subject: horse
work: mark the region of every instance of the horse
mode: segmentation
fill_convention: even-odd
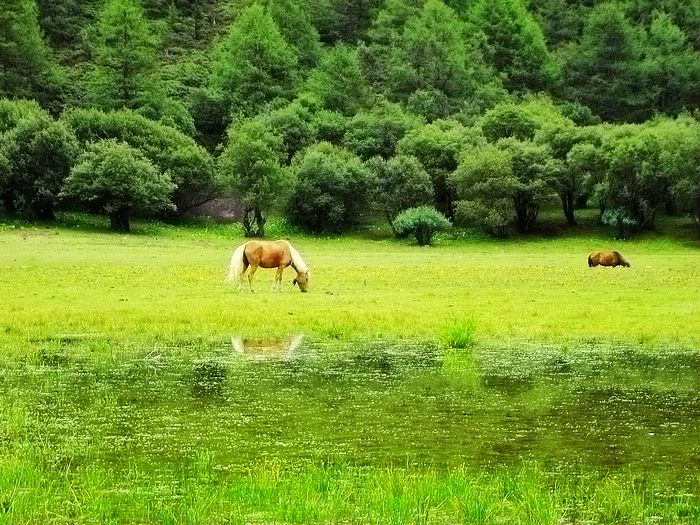
[[[614,267],[618,266],[630,267],[630,263],[617,251],[597,251],[590,254],[588,258],[588,263],[589,267],[599,266],[597,265],[606,266],[610,266]]]
[[[253,279],[258,267],[278,269],[272,285],[272,291],[281,291],[281,281],[283,272],[290,264],[297,274],[291,284],[298,285],[301,292],[307,292],[308,285],[310,278],[310,269],[304,261],[298,251],[286,240],[267,241],[259,240],[251,240],[237,247],[234,251],[232,256],[227,281],[238,281],[238,290],[241,290],[243,277],[249,267],[248,279],[250,290],[253,291]]]

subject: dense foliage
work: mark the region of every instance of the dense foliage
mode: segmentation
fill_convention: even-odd
[[[0,16],[0,207],[1,212],[51,220],[56,211],[89,203],[57,198],[70,171],[95,142],[114,138],[139,152],[173,184],[167,199],[176,210],[156,212],[179,215],[216,197],[232,197],[242,201],[247,235],[264,235],[265,218],[271,211],[286,213],[291,221],[315,231],[340,231],[360,221],[365,210],[379,210],[392,225],[395,216],[411,206],[432,205],[458,225],[480,227],[499,237],[536,230],[540,208],[560,201],[563,224],[575,225],[577,205],[599,206],[601,219],[623,237],[653,227],[659,213],[687,213],[700,225],[700,3],[688,1],[479,0],[472,2],[437,0],[369,0],[360,2],[317,0],[197,0],[188,2],[155,0],[21,0],[4,7]]]

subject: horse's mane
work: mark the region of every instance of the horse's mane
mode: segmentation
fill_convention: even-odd
[[[304,261],[299,253],[289,242],[285,240],[279,241],[286,244],[290,252],[292,259],[292,264],[298,273],[304,274],[310,270],[307,265]]]

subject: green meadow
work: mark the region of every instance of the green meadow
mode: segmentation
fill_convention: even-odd
[[[466,238],[439,238],[433,247],[419,248],[407,240],[399,242],[381,234],[322,238],[288,234],[280,227],[272,229],[271,236],[289,237],[312,269],[311,293],[301,294],[291,284],[294,270],[286,269],[282,293],[270,293],[274,272],[260,269],[255,279],[256,293],[240,292],[224,280],[233,248],[245,240],[235,226],[176,227],[148,225],[130,236],[87,230],[79,225],[59,228],[10,224],[0,230],[0,245],[3,347],[10,352],[35,339],[85,337],[115,341],[185,344],[194,341],[223,341],[234,335],[284,336],[299,332],[318,338],[348,339],[370,337],[438,339],[456,325],[473,324],[476,338],[483,341],[622,341],[647,345],[670,344],[696,347],[700,341],[700,254],[697,241],[656,236],[620,243],[602,234],[501,241]],[[632,268],[588,268],[587,253],[598,248],[617,248],[631,261]]]
[[[370,228],[340,237],[307,236],[272,222],[269,237],[288,237],[312,268],[310,291],[304,294],[292,287],[293,269],[286,270],[281,294],[270,292],[274,271],[258,270],[255,294],[225,282],[231,251],[244,240],[238,226],[200,223],[183,227],[144,222],[130,235],[110,233],[82,218],[67,217],[56,227],[4,221],[0,229],[0,523],[689,523],[700,521],[700,376],[700,251],[692,236],[651,234],[621,243],[585,226],[571,234],[496,241],[467,233],[444,235],[426,249],[391,238],[383,228]],[[632,264],[630,268],[588,268],[587,253],[598,248],[618,248]]]

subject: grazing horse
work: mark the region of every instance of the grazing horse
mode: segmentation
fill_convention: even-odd
[[[613,267],[618,266],[630,267],[629,262],[617,251],[597,251],[590,254],[588,258],[588,263],[589,267],[599,266],[597,265],[606,266],[611,266]]]
[[[258,267],[267,268],[276,268],[277,272],[272,287],[272,291],[281,291],[281,280],[284,269],[290,265],[298,273],[292,282],[293,286],[298,284],[300,291],[306,292],[310,278],[310,270],[297,251],[290,243],[285,240],[270,241],[252,240],[241,245],[234,250],[231,260],[230,269],[227,280],[238,282],[238,290],[240,291],[244,274],[249,268],[248,279],[250,290],[253,291],[253,278]]]

